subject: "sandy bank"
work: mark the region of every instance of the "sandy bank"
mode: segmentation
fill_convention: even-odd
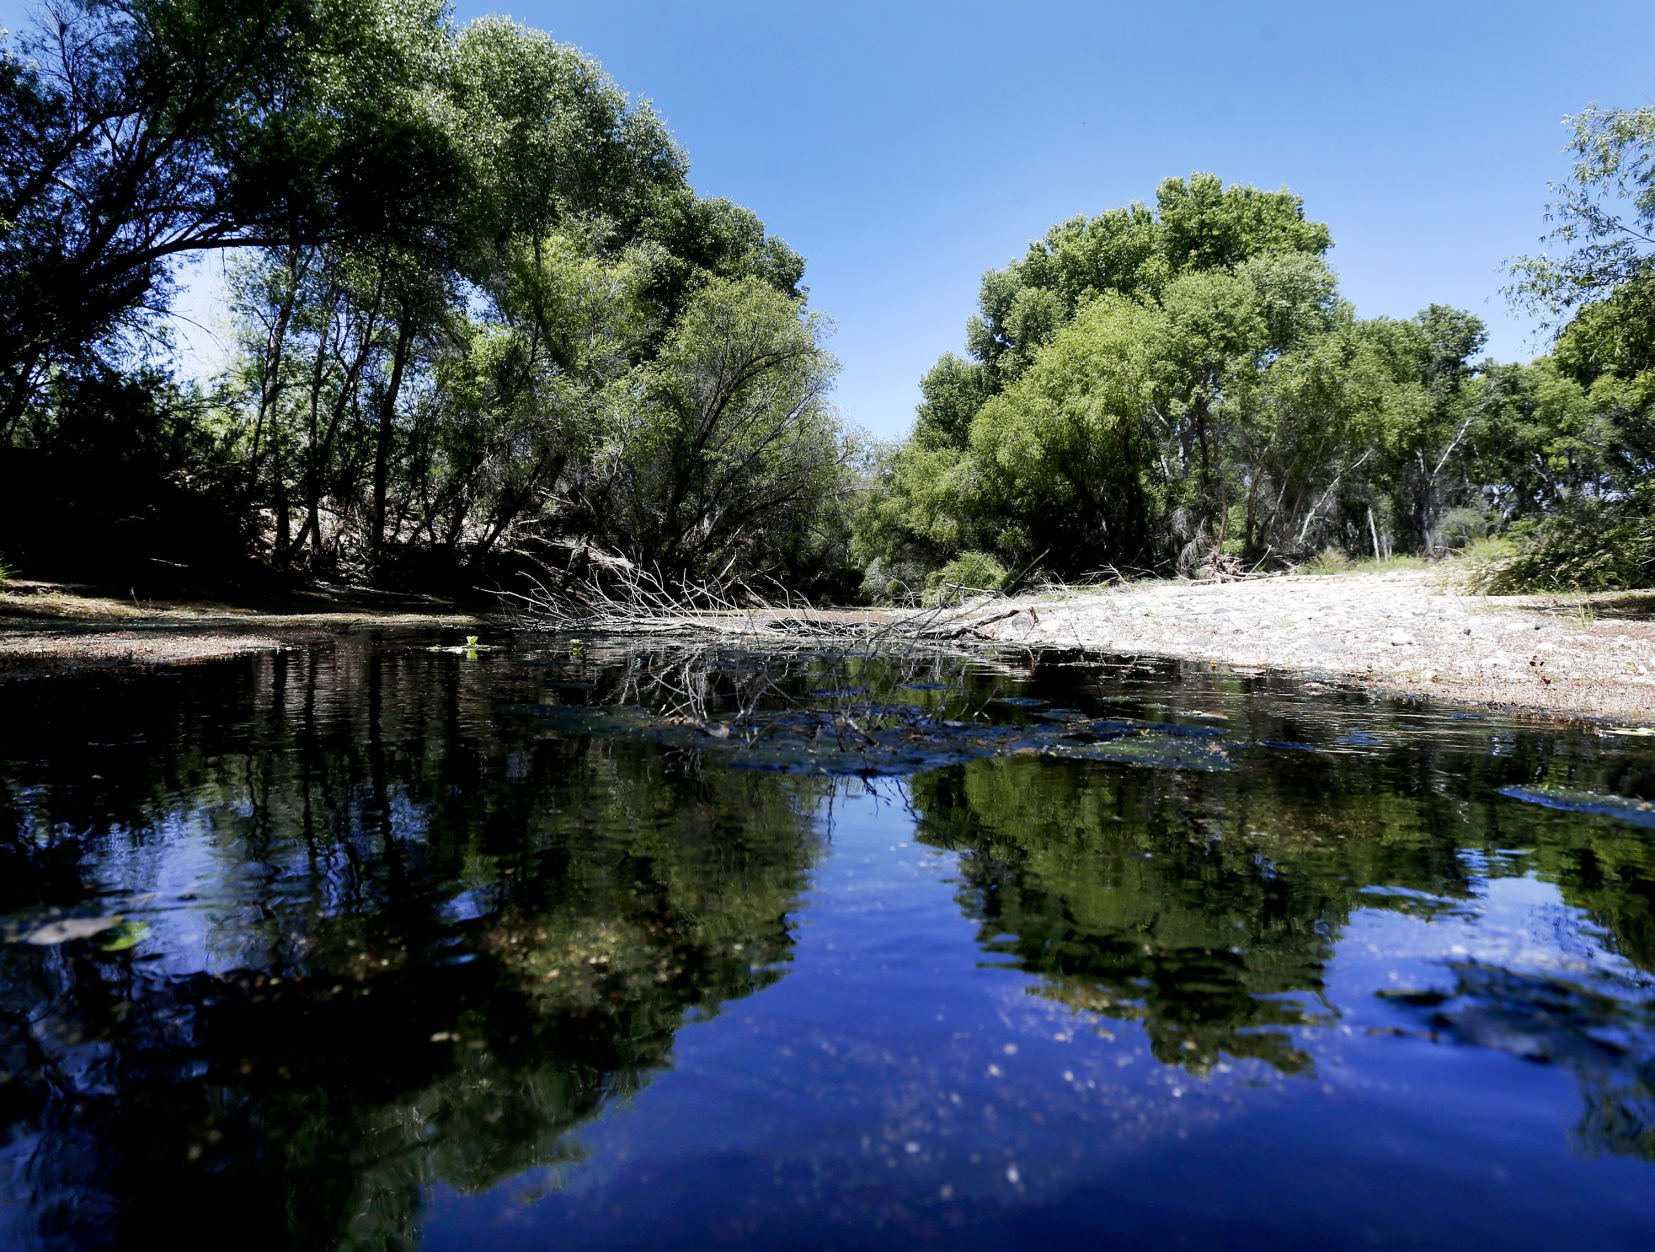
[[[1149,582],[1064,596],[1028,596],[983,607],[983,621],[1017,608],[1016,614],[987,623],[978,634],[1007,642],[1206,660],[1232,667],[1285,669],[1357,682],[1373,688],[1432,699],[1534,712],[1655,724],[1655,592],[1580,597],[1483,597],[1456,593],[1433,571],[1282,577],[1216,584]]]
[[[13,582],[0,587],[0,680],[97,669],[186,664],[275,649],[326,635],[371,628],[427,628],[471,632],[498,627],[498,621],[434,602],[368,594],[299,593],[274,606],[250,608],[207,601],[122,600],[49,583]]]

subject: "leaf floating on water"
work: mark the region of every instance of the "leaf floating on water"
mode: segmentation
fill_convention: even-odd
[[[40,946],[54,946],[75,940],[91,938],[122,926],[122,920],[117,917],[96,918],[64,918],[38,927],[23,936],[25,942]]]
[[[151,928],[147,923],[134,921],[123,921],[115,927],[109,938],[99,945],[102,952],[115,953],[130,950],[150,936]]]
[[[1575,789],[1522,786],[1512,786],[1501,789],[1501,794],[1525,802],[1545,807],[1608,817],[1646,828],[1655,829],[1655,802]]]

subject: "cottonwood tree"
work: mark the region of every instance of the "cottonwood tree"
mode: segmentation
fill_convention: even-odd
[[[673,573],[717,573],[732,560],[751,570],[766,566],[765,550],[811,522],[840,478],[842,446],[827,396],[836,364],[822,346],[823,320],[758,278],[712,279],[697,293],[653,360],[623,397],[608,448],[615,539],[636,561]]]
[[[442,20],[436,0],[411,5],[379,0],[234,0],[56,0],[37,29],[0,55],[0,410],[0,440],[10,435],[45,368],[78,358],[109,337],[142,328],[147,314],[167,303],[176,258],[210,249],[270,246],[418,232],[430,204],[452,187],[452,160],[442,129],[403,84],[418,73],[418,50]]]

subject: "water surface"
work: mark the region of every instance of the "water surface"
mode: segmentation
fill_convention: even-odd
[[[303,1247],[996,1246],[1053,1237],[1154,1245],[1646,1246],[1655,1203],[1655,741],[1425,709],[1289,681],[1055,653],[885,660],[531,638],[472,654],[393,634],[166,672],[10,684],[0,698],[0,1242],[26,1248],[236,1243]]]

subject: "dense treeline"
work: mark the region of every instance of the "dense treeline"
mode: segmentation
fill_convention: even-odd
[[[0,54],[0,561],[35,572],[215,583],[238,569],[364,577],[403,587],[473,586],[517,570],[562,576],[607,553],[681,576],[766,574],[815,597],[901,598],[958,584],[995,587],[1015,574],[1270,568],[1323,553],[1435,555],[1486,538],[1521,541],[1495,584],[1624,585],[1655,580],[1655,275],[1655,110],[1590,111],[1575,119],[1575,168],[1552,211],[1554,255],[1519,260],[1512,294],[1553,318],[1555,353],[1527,365],[1482,360],[1484,325],[1471,313],[1433,304],[1411,319],[1358,319],[1325,260],[1334,240],[1297,197],[1196,176],[1163,182],[1153,201],[1060,223],[1018,260],[985,276],[963,355],[945,354],[927,375],[912,438],[881,453],[846,435],[826,400],[835,366],[805,299],[803,260],[747,209],[691,190],[687,160],[659,119],[577,51],[502,18],[455,25],[444,0],[64,0]],[[166,329],[183,258],[225,256],[233,326],[231,366],[211,384],[180,380]]]
[[[1327,226],[1307,219],[1298,196],[1233,185],[1206,174],[1163,182],[1154,201],[1058,224],[1013,264],[985,275],[964,358],[946,353],[925,377],[914,435],[887,457],[878,491],[861,513],[856,537],[870,595],[895,597],[957,585],[991,586],[1034,566],[1068,578],[1110,570],[1176,572],[1299,561],[1329,549],[1354,555],[1434,554],[1510,530],[1530,536],[1521,576],[1596,584],[1642,582],[1655,573],[1646,477],[1655,462],[1647,256],[1626,240],[1630,230],[1600,206],[1592,219],[1623,265],[1608,282],[1601,257],[1564,274],[1552,262],[1528,262],[1528,293],[1556,307],[1587,301],[1562,332],[1556,354],[1522,366],[1479,360],[1486,329],[1472,313],[1432,304],[1410,320],[1357,319],[1324,259],[1333,242]],[[1574,196],[1577,218],[1599,205],[1593,194],[1628,167],[1644,192],[1637,206],[1645,235],[1655,214],[1650,168],[1655,112],[1645,111],[1602,152],[1604,114],[1580,121],[1581,145],[1600,161]],[[1606,523],[1615,531],[1613,546],[1594,538]],[[1560,545],[1579,548],[1560,566]]]
[[[73,0],[0,59],[0,436],[12,484],[0,523],[4,553],[27,566],[155,574],[154,561],[218,569],[249,553],[278,569],[361,573],[424,584],[534,559],[544,567],[588,545],[682,574],[735,565],[830,591],[849,539],[843,502],[851,450],[824,399],[835,364],[822,348],[823,325],[804,308],[803,261],[745,208],[691,191],[686,158],[650,107],[632,102],[588,58],[540,33],[494,17],[455,28],[441,0]],[[234,364],[215,387],[184,386],[169,375],[158,314],[174,293],[175,257],[229,248]]]

